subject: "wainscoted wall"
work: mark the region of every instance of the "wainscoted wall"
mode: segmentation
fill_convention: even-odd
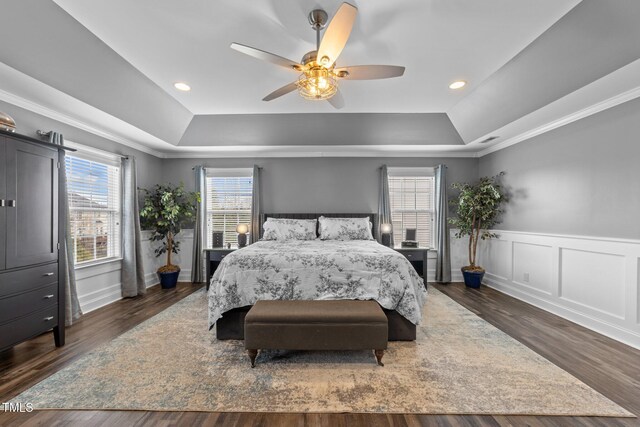
[[[82,310],[86,313],[121,299],[121,261],[117,260],[90,266],[77,268],[76,275],[78,295]],[[142,235],[143,266],[145,273],[146,287],[155,285],[159,282],[155,271],[165,263],[165,256],[159,258],[155,256],[153,244],[149,240],[150,232],[143,230]],[[190,281],[191,271],[191,259],[193,240],[193,230],[182,230],[177,240],[181,243],[181,252],[173,257],[172,263],[182,266],[179,281]]]
[[[500,238],[491,241],[481,242],[479,249],[479,261],[487,270],[484,283],[498,290],[640,349],[640,240],[631,240],[496,230]]]
[[[76,268],[76,280],[78,296],[83,313],[89,312],[115,301],[121,299],[121,260],[114,261],[85,267]]]
[[[640,175],[637,171],[637,161],[640,157],[640,100],[633,100],[523,142],[479,158],[479,176],[488,176],[505,170],[504,182],[512,195],[501,223],[497,227],[501,238],[484,246],[481,258],[488,270],[486,283],[497,289],[621,341],[640,347],[638,260],[640,256],[640,224],[637,220],[640,207],[637,191],[640,186]]]

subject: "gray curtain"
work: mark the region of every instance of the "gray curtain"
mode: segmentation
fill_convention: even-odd
[[[436,269],[435,282],[446,283],[451,282],[450,238],[448,224],[448,204],[446,174],[447,167],[444,165],[438,165],[435,170],[435,209],[436,213],[435,224],[435,232],[437,256],[436,259]]]
[[[123,297],[132,297],[146,293],[145,276],[143,266],[143,261],[141,245],[141,234],[136,169],[135,158],[131,157],[122,159],[121,163],[123,175],[123,210],[122,219],[123,255],[121,275],[121,284]]]
[[[206,228],[206,171],[203,165],[194,167],[195,175],[195,191],[200,193],[200,197],[201,201],[198,205],[196,213],[196,219],[194,228],[193,249],[191,275],[191,279],[192,283],[200,283],[205,281],[204,264],[203,258],[204,254],[203,249],[204,249]]]
[[[254,165],[253,170],[253,182],[252,197],[251,220],[250,228],[249,243],[253,243],[258,241],[260,237],[260,227],[261,199],[260,195],[261,191],[261,170],[258,166]]]
[[[59,253],[59,261],[62,265],[65,273],[65,324],[69,326],[82,315],[82,313],[77,294],[75,274],[75,265],[73,249],[73,244],[70,232],[69,213],[68,196],[66,174],[65,155],[64,151],[60,150],[61,177],[60,190],[64,196],[60,198],[60,203],[64,204],[60,208],[65,214],[66,221],[65,226],[65,238],[62,243],[62,247]],[[49,142],[63,146],[64,142],[63,135],[52,131],[49,134]]]
[[[380,169],[379,203],[378,210],[378,220],[377,239],[380,243],[382,240],[382,234],[380,228],[382,224],[392,224],[391,210],[387,166],[383,165]],[[394,239],[393,236],[393,230],[390,233],[390,240],[393,246]]]

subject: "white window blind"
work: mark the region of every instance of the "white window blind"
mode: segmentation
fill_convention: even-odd
[[[66,156],[66,170],[70,216],[69,220],[76,264],[88,263],[95,261],[121,257],[121,173],[116,161],[109,157],[100,162],[94,153],[89,153],[85,156],[80,151]]]
[[[247,176],[221,176],[224,172],[217,171],[214,176],[208,175],[206,182],[207,229],[207,246],[212,248],[212,235],[213,231],[223,232],[223,244],[237,244],[237,238],[236,225],[241,224],[251,224],[251,211],[253,179],[251,175]],[[239,175],[230,171],[228,175]]]
[[[419,246],[433,247],[434,198],[434,178],[430,176],[388,176],[392,221],[394,237],[394,245],[399,245],[405,238],[405,229],[416,229]]]

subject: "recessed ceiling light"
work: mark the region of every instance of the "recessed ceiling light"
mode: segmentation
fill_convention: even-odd
[[[450,89],[459,89],[465,86],[466,85],[466,81],[462,80],[458,80],[451,83],[449,86]]]
[[[188,84],[181,82],[176,82],[174,85],[175,88],[181,91],[190,91],[191,89],[191,88]]]

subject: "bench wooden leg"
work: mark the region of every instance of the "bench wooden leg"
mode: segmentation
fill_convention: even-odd
[[[248,349],[248,355],[251,361],[251,367],[254,368],[255,366],[255,360],[257,356],[258,350],[256,349]]]
[[[374,350],[378,365],[380,366],[384,366],[384,364],[382,362],[382,358],[384,355],[384,350]]]

